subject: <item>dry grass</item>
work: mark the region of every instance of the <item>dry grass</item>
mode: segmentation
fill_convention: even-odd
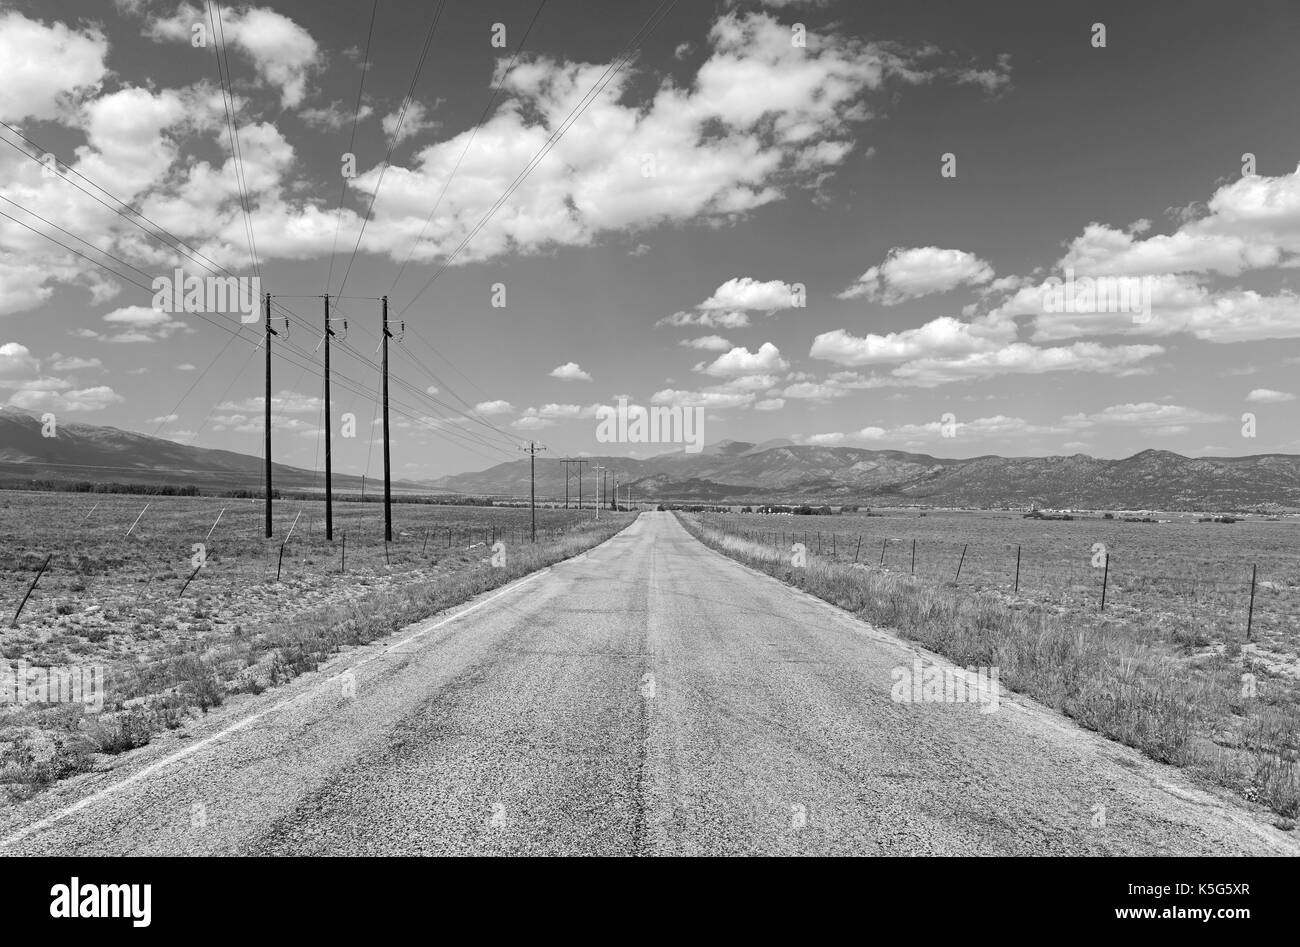
[[[1260,673],[1255,697],[1243,697],[1242,670],[1227,653],[1189,662],[1150,636],[1136,635],[1130,627],[1089,620],[1079,621],[1038,608],[1014,608],[999,595],[835,559],[808,557],[806,566],[794,568],[785,552],[723,530],[716,522],[678,514],[688,529],[713,548],[834,604],[878,626],[890,628],[961,665],[998,666],[1002,684],[1058,710],[1087,727],[1140,750],[1156,760],[1188,768],[1274,810],[1287,821],[1300,813],[1300,774],[1297,770],[1297,737],[1300,712],[1292,690]]]
[[[265,564],[260,543],[239,533],[248,553],[241,560],[224,560],[229,574],[208,579],[230,587],[225,595],[196,594],[193,600],[177,600],[175,590],[184,579],[176,569],[167,578],[173,588],[158,593],[150,624],[140,621],[140,610],[111,605],[100,636],[92,629],[74,628],[75,636],[41,615],[58,616],[58,605],[72,603],[79,612],[108,593],[103,562],[95,563],[99,579],[88,591],[69,593],[66,573],[53,605],[48,595],[34,622],[4,635],[0,660],[25,660],[32,665],[104,663],[106,682],[103,710],[95,714],[76,704],[34,704],[0,707],[0,797],[22,798],[63,777],[94,768],[103,757],[146,745],[157,732],[182,726],[188,717],[221,705],[232,694],[261,692],[314,669],[344,647],[364,644],[605,541],[633,520],[629,514],[603,516],[599,524],[574,512],[540,511],[538,543],[507,543],[504,566],[493,566],[483,524],[495,521],[501,530],[518,530],[527,520],[528,511],[400,507],[397,513],[423,517],[432,529],[475,530],[476,542],[434,546],[417,556],[424,535],[421,523],[409,526],[406,541],[386,561],[382,550],[349,543],[349,573],[342,576],[331,553],[299,555],[282,583],[274,583],[274,563]],[[140,571],[139,557],[117,560],[118,572]],[[317,525],[314,535],[301,537],[306,549],[325,546]],[[173,506],[164,515],[188,515]]]

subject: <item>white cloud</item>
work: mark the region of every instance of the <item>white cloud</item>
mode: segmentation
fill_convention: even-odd
[[[569,362],[556,367],[550,372],[550,376],[559,379],[571,381],[592,381],[592,376],[581,368],[576,362]]]
[[[272,396],[271,404],[273,413],[297,413],[314,414],[323,410],[323,397],[310,395],[290,390],[282,390]],[[265,412],[265,396],[257,395],[234,401],[228,400],[218,404],[216,410],[227,412],[254,413]]]
[[[1125,345],[1108,347],[1097,343],[1081,342],[1066,346],[1040,348],[1023,343],[1014,343],[995,350],[948,358],[927,358],[905,363],[892,371],[891,377],[900,383],[922,387],[932,387],[951,382],[1007,375],[1034,374],[1061,371],[1077,371],[1110,374],[1122,374],[1136,371],[1141,363],[1163,353],[1163,347],[1151,345]]]
[[[733,329],[749,327],[751,321],[746,313],[737,311],[720,313],[680,311],[657,321],[656,326],[692,327]]]
[[[1262,403],[1266,404],[1290,402],[1296,400],[1296,395],[1276,390],[1260,388],[1252,390],[1246,397],[1247,401],[1254,403]]]
[[[664,389],[654,393],[651,398],[651,404],[687,407],[704,407],[708,409],[719,409],[741,407],[751,404],[755,399],[752,393],[735,393],[720,391],[690,391],[671,389]]]
[[[373,107],[365,102],[357,109],[355,102],[350,106],[341,100],[336,100],[325,106],[299,110],[297,114],[299,118],[311,127],[336,130],[351,126],[354,121],[361,122],[374,113]]]
[[[15,342],[6,342],[0,346],[0,381],[24,378],[37,375],[40,370],[40,361],[34,357],[26,346]]]
[[[846,389],[827,384],[821,384],[813,382],[799,382],[785,388],[780,394],[785,398],[825,402],[848,394]]]
[[[381,127],[387,139],[392,141],[396,132],[395,145],[415,137],[425,131],[439,127],[440,123],[430,118],[426,107],[418,101],[412,101],[408,106],[404,116],[399,112],[394,112],[384,116],[381,121]]]
[[[145,306],[134,305],[111,311],[102,317],[104,321],[116,326],[123,326],[127,328],[118,334],[107,337],[107,341],[127,343],[140,342],[151,342],[166,338],[178,330],[185,327],[185,323],[177,320],[170,314]]]
[[[732,348],[732,343],[716,334],[697,338],[680,340],[679,345],[700,350],[713,351],[724,351]]]
[[[852,286],[838,294],[837,298],[848,299],[863,297],[889,306],[912,298],[950,291],[964,285],[974,286],[989,282],[994,276],[993,268],[985,261],[966,251],[929,246],[907,249],[896,247],[889,252],[884,262],[865,271]]]
[[[852,367],[887,362],[904,361],[923,357],[950,356],[993,351],[1015,339],[1015,324],[1009,320],[995,320],[983,319],[968,323],[949,317],[939,317],[917,328],[882,335],[878,334],[856,337],[841,329],[816,335],[809,356]]]
[[[1093,414],[1082,413],[1066,416],[1062,422],[1069,428],[1078,430],[1101,426],[1133,427],[1153,435],[1172,435],[1185,433],[1191,429],[1191,425],[1200,424],[1222,423],[1230,420],[1227,416],[1176,405],[1151,402],[1114,405]]]
[[[789,365],[781,356],[778,348],[768,341],[762,344],[757,351],[752,353],[746,347],[736,347],[716,359],[703,369],[704,373],[721,377],[781,372],[788,369]]]
[[[0,120],[21,124],[25,119],[45,120],[56,119],[79,98],[97,92],[107,72],[108,43],[100,30],[94,27],[78,31],[58,22],[47,24],[12,10],[0,14]]]
[[[498,415],[502,414],[513,413],[514,409],[510,402],[503,400],[494,400],[477,403],[475,406],[475,412],[482,415]]]
[[[802,295],[795,285],[776,280],[761,282],[750,277],[730,278],[718,287],[712,295],[698,305],[697,309],[704,311],[760,311],[773,312],[803,305]]]
[[[56,370],[63,371],[72,371],[99,368],[103,367],[101,359],[95,358],[84,358],[73,356],[65,356],[55,353],[52,357],[51,367]]]
[[[306,96],[309,76],[322,62],[319,46],[307,31],[285,16],[267,8],[225,6],[221,7],[218,40],[223,36],[227,48],[243,54],[251,60],[260,78],[266,83],[279,90],[282,108],[299,106]],[[173,17],[153,19],[148,24],[145,34],[158,41],[190,42],[192,24],[201,23],[210,31],[209,19],[206,13],[189,4],[182,4]],[[213,38],[207,37],[211,48]]]
[[[511,421],[511,426],[523,430],[534,430],[549,427],[555,425],[553,420],[534,415],[526,415]]]
[[[113,404],[121,403],[124,399],[107,386],[97,386],[92,388],[57,391],[45,388],[29,387],[19,389],[10,397],[8,404],[35,412],[86,412],[102,410]]]

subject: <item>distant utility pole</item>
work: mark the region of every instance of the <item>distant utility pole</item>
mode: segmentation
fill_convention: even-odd
[[[578,468],[580,495],[581,497],[581,487],[582,465],[589,463],[586,459],[565,458],[561,458],[560,461],[564,466],[565,474],[565,509],[569,509],[569,486],[571,474],[570,466],[575,464]]]
[[[531,523],[531,540],[534,544],[536,540],[535,501],[535,454],[547,449],[543,446],[539,446],[531,440],[527,447],[520,447],[520,449],[530,454],[530,501]]]
[[[271,428],[272,415],[271,346],[271,336],[278,334],[271,326],[271,294],[265,293],[264,298],[265,336],[265,423],[264,468],[266,500],[265,509],[265,536],[269,539],[273,534],[272,509],[272,451]]]
[[[390,437],[389,414],[389,393],[388,384],[389,376],[388,343],[391,336],[388,326],[388,296],[382,296],[382,375],[384,490],[385,542],[392,542],[391,505]]]
[[[325,520],[327,541],[333,540],[332,495],[331,396],[330,379],[330,338],[335,334],[331,328],[330,305],[330,296],[324,295],[324,333],[323,337],[324,353],[324,424],[325,446]],[[346,332],[346,319],[343,326]]]
[[[600,508],[603,503],[603,481],[604,473],[607,468],[601,465],[593,465],[593,471],[600,471],[600,476],[597,481],[598,495],[598,500],[596,504],[596,520],[599,521],[599,516]]]

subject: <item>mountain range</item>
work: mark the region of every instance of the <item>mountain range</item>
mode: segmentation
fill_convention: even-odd
[[[193,485],[207,492],[236,489],[262,490],[265,464],[261,457],[225,450],[187,446],[166,439],[111,427],[59,420],[51,437],[44,436],[42,420],[24,411],[0,407],[0,485],[36,480],[110,482],[137,484]],[[272,484],[276,490],[322,490],[323,474],[279,463],[272,463]],[[335,473],[332,481],[336,492],[361,492],[361,477]],[[394,480],[394,489],[430,491],[425,486]],[[370,479],[370,489],[383,486]]]
[[[798,445],[783,440],[757,444],[725,440],[695,455],[679,451],[642,459],[586,457],[587,496],[595,482],[591,467],[598,464],[617,472],[620,488],[630,486],[634,499],[710,503],[809,502],[977,507],[1016,506],[1099,509],[1229,510],[1263,508],[1300,508],[1300,455],[1269,454],[1240,457],[1191,458],[1167,451],[1147,450],[1127,458],[1112,460],[1084,456],[942,458],[904,451]],[[528,492],[528,461],[513,461],[481,471],[432,480],[437,488],[461,493],[522,495]],[[537,486],[538,496],[564,496],[564,476],[562,466],[552,460],[538,463]]]
[[[1102,459],[1085,456],[941,458],[903,451],[798,445],[784,439],[756,443],[728,440],[691,454],[678,450],[646,458],[584,456],[582,494],[588,500],[597,489],[596,466],[617,477],[621,496],[630,487],[633,500],[733,504],[810,502],[957,507],[1039,506],[1052,508],[1190,510],[1300,509],[1300,456],[1284,454],[1191,458],[1167,451],[1146,450],[1125,459]],[[261,489],[263,459],[232,451],[186,446],[158,437],[92,424],[60,422],[56,437],[44,437],[40,420],[24,411],[0,409],[0,484],[44,480],[194,485],[207,492],[238,488]],[[528,498],[530,488],[530,460],[521,458],[482,470],[417,482],[394,481],[395,491]],[[564,500],[566,483],[560,458],[542,456],[536,463],[536,492],[539,500]],[[273,485],[283,490],[320,490],[321,473],[275,463]],[[354,493],[362,489],[360,477],[335,473],[335,490]],[[575,503],[579,493],[577,466],[572,464],[568,496]]]

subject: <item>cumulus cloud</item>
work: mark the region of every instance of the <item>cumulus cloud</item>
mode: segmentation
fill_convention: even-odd
[[[97,92],[107,72],[108,43],[101,31],[94,27],[78,30],[57,22],[47,24],[12,10],[0,13],[0,120],[18,124],[28,119],[45,120],[58,118],[84,97]]]
[[[803,291],[799,286],[778,280],[759,281],[747,276],[726,280],[705,300],[698,305],[698,309],[704,311],[762,311],[771,312],[803,305]]]
[[[266,8],[225,5],[221,9],[217,40],[224,39],[227,48],[243,55],[251,61],[260,79],[280,92],[282,108],[298,107],[307,95],[310,74],[322,63],[320,47],[308,32],[287,16]],[[210,30],[210,22],[206,12],[184,2],[171,17],[150,19],[145,33],[156,41],[191,42],[193,24],[201,23]]]
[[[1290,402],[1296,400],[1296,395],[1276,390],[1260,388],[1250,391],[1246,398],[1248,402],[1267,404]]]
[[[732,348],[732,344],[726,339],[716,335],[711,335],[692,339],[680,340],[679,345],[700,350],[711,351],[725,351]]]
[[[968,252],[931,246],[905,249],[896,247],[889,252],[884,262],[865,271],[853,285],[836,296],[841,299],[852,299],[861,297],[887,305],[893,305],[917,297],[950,291],[962,286],[976,286],[993,280],[994,270],[987,262]]]
[[[569,362],[556,367],[550,372],[550,376],[558,379],[572,381],[584,381],[588,382],[592,381],[592,376],[584,370],[575,362]]]
[[[781,372],[787,370],[789,365],[781,356],[778,348],[769,342],[761,345],[757,351],[752,353],[746,347],[736,347],[723,354],[701,370],[706,374],[725,377]]]
[[[896,362],[925,357],[961,355],[992,351],[1014,340],[1016,333],[1015,324],[1008,320],[984,319],[966,323],[950,317],[939,317],[917,328],[884,334],[871,334],[861,337],[854,336],[842,328],[817,335],[810,350],[810,357],[832,361],[838,364],[853,367],[886,362]]]
[[[41,375],[41,362],[25,345],[15,342],[0,344],[0,388],[11,392],[6,403],[12,406],[35,412],[51,411],[56,413],[88,411],[98,411],[125,400],[109,386],[78,388],[70,378]]]
[[[493,400],[481,402],[476,404],[474,409],[476,413],[483,415],[496,415],[512,413],[514,409],[510,402],[503,400]]]

